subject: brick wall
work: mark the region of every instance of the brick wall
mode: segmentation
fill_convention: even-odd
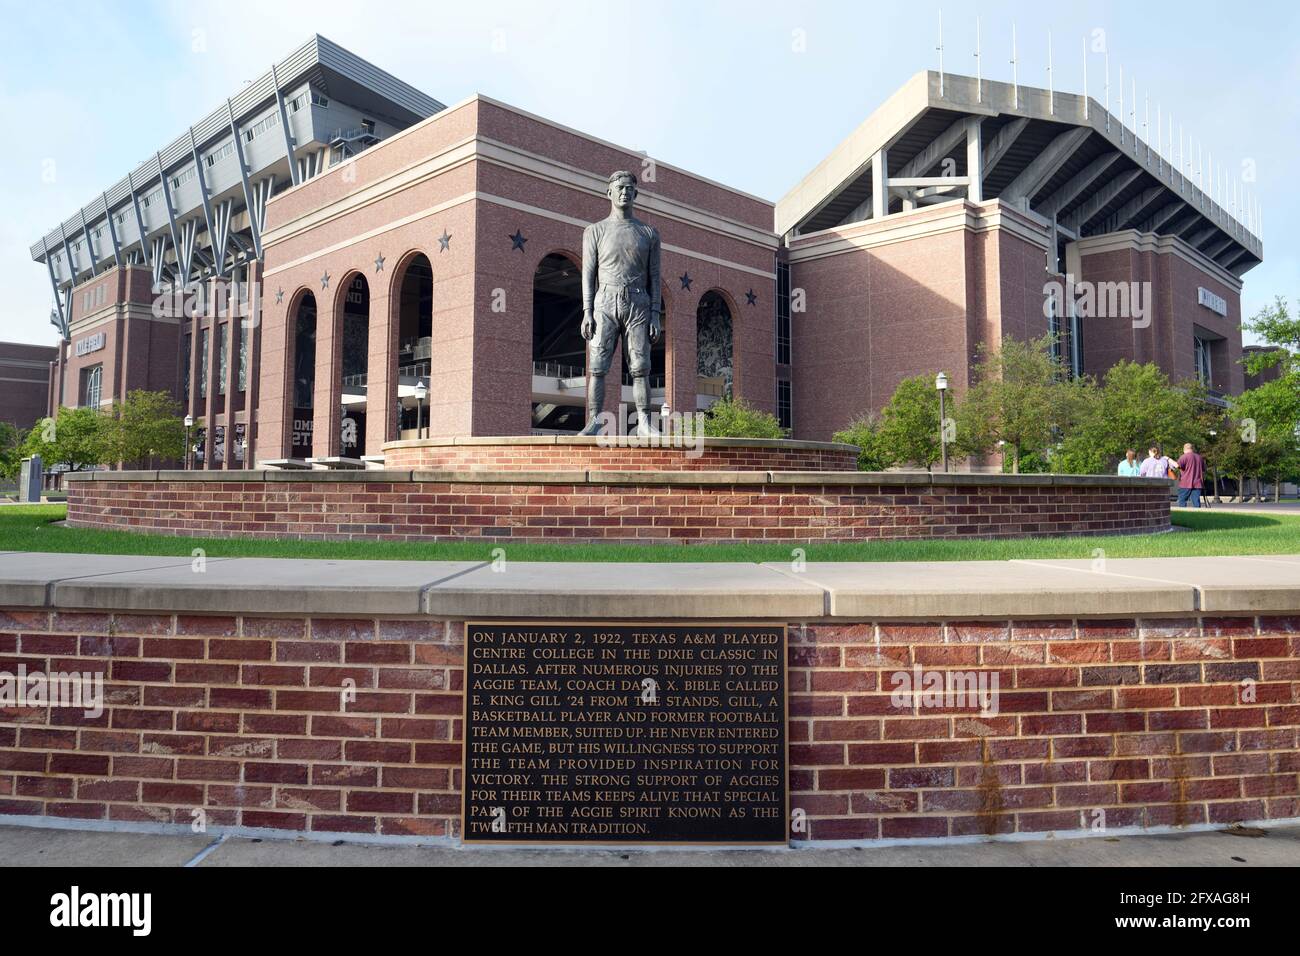
[[[59,354],[55,347],[0,342],[0,422],[8,422],[23,430],[32,427],[38,419],[46,415],[50,385],[50,364]]]
[[[255,480],[69,480],[68,521],[69,526],[183,535],[338,540],[681,540],[685,541],[910,539],[944,537],[1016,538],[1044,534],[1146,533],[1169,529],[1168,482],[1113,481],[1107,484],[1036,484],[979,478],[988,484],[889,484],[889,475],[831,484],[811,479],[795,484],[737,475],[736,483],[668,483],[662,475],[642,483],[602,483],[594,471],[589,483],[522,483],[471,480],[425,481],[314,480],[264,480],[264,472]]]
[[[384,448],[385,466],[392,469],[437,470],[543,471],[589,469],[612,471],[856,471],[857,451],[846,448],[703,447],[696,458],[690,449],[623,447],[563,444],[459,445],[432,445],[412,443],[395,443]]]
[[[809,814],[808,839],[907,838],[1164,825],[1219,824],[1300,816],[1300,756],[1296,744],[1300,715],[1300,617],[1200,619],[1009,621],[819,625],[790,630],[791,805]],[[917,665],[928,671],[997,671],[1000,691],[998,714],[987,718],[971,707],[928,707],[891,701],[895,674]]]
[[[790,806],[805,813],[808,825],[794,839],[862,839],[1022,832],[1256,821],[1300,817],[1300,617],[1257,617],[1120,620],[877,622],[790,625]],[[463,686],[463,626],[429,619],[201,616],[10,609],[0,610],[0,670],[99,672],[105,676],[106,711],[92,720],[76,709],[0,707],[0,814],[190,825],[201,808],[209,825],[396,835],[457,835],[460,805]],[[928,671],[999,674],[997,715],[893,701],[894,676],[917,665]],[[344,680],[355,681],[355,700],[343,705]]]
[[[0,670],[104,673],[106,706],[102,716],[90,720],[80,710],[0,708],[0,814],[35,814],[78,819],[191,824],[195,808],[203,808],[208,825],[434,836],[449,834],[459,814],[463,653],[462,630],[431,620],[180,616],[0,610]],[[344,680],[355,681],[355,701],[341,708]]]

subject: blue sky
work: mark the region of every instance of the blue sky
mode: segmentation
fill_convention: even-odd
[[[1009,79],[1011,24],[1016,23],[1020,82],[1045,87],[1048,31],[1053,33],[1055,87],[1081,90],[1084,38],[1103,37],[1114,75],[1121,65],[1154,110],[1158,102],[1228,170],[1253,160],[1263,210],[1265,262],[1247,275],[1243,307],[1247,316],[1275,295],[1300,296],[1300,191],[1286,185],[1300,151],[1300,10],[1293,3],[983,3],[771,2],[543,3],[313,2],[230,0],[205,5],[154,2],[29,4],[5,0],[6,34],[0,40],[0,105],[8,140],[0,154],[0,277],[9,293],[0,316],[0,340],[53,344],[48,277],[28,254],[29,244],[317,31],[448,104],[477,91],[774,201],[781,196],[913,73],[937,66],[937,24],[942,7],[946,70],[974,73],[975,15],[981,16],[984,76]],[[1092,54],[1088,92],[1101,98],[1102,58]]]

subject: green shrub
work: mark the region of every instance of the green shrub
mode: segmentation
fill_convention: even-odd
[[[881,418],[873,413],[866,413],[855,420],[846,428],[833,435],[833,441],[855,445],[860,449],[857,463],[858,471],[884,471],[898,463],[889,450],[889,444],[883,433]]]
[[[709,409],[704,422],[704,434],[709,437],[726,437],[779,439],[787,436],[774,415],[755,408],[743,400],[727,397],[718,401]]]

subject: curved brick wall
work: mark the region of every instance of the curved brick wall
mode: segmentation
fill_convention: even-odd
[[[1099,477],[954,475],[838,473],[661,473],[644,477],[596,472],[545,473],[317,472],[101,472],[68,481],[68,525],[178,535],[326,540],[602,540],[606,541],[865,540],[953,537],[1012,538],[1051,534],[1083,535],[1156,532],[1170,528],[1169,482]]]
[[[385,466],[392,469],[503,471],[534,471],[583,469],[610,471],[856,471],[858,448],[846,444],[778,440],[704,438],[704,448],[666,447],[640,447],[634,439],[620,438],[615,445],[595,437],[528,436],[508,439],[492,438],[426,439],[388,443],[384,446]]]

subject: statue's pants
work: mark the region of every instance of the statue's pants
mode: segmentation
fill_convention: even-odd
[[[650,317],[650,295],[643,287],[603,285],[598,289],[593,305],[596,329],[589,347],[588,371],[590,375],[602,376],[608,373],[618,341],[622,339],[630,375],[634,378],[647,375],[650,370],[650,345],[648,332]]]

